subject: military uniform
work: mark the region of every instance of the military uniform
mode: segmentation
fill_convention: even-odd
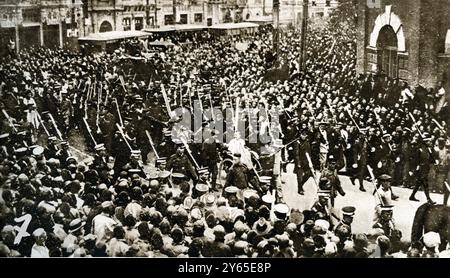
[[[170,157],[167,161],[166,170],[178,173],[181,173],[190,178],[194,180],[198,179],[195,169],[192,164],[188,157],[184,154],[180,155],[176,153],[171,156]]]
[[[304,194],[303,186],[306,182],[312,175],[308,160],[306,154],[307,154],[311,157],[311,147],[307,139],[303,141],[297,141],[294,145],[294,172],[297,176],[297,180],[298,192],[300,194]]]
[[[249,181],[249,171],[247,167],[242,163],[238,163],[234,164],[230,169],[228,174],[226,178],[226,181],[224,186],[225,188],[229,186],[234,186],[240,189],[245,189],[248,187]]]
[[[420,187],[423,187],[424,192],[429,203],[435,203],[431,199],[429,190],[428,177],[432,163],[434,163],[433,156],[432,150],[426,146],[422,146],[419,150],[416,157],[417,161],[416,173],[417,177],[417,182],[410,197],[410,200],[416,201],[415,196]],[[423,139],[427,141],[432,140],[429,138]]]

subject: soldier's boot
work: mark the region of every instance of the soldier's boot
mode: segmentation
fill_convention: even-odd
[[[366,192],[366,190],[362,184],[361,184],[359,188],[360,191],[365,192]]]
[[[412,201],[416,201],[418,202],[419,200],[415,198],[415,194],[416,194],[418,190],[418,186],[415,186],[411,195],[410,196],[409,200]]]
[[[336,189],[337,189],[337,190],[341,196],[345,196],[346,194],[341,185],[338,185]]]
[[[351,182],[354,187],[355,184],[355,179],[356,181],[355,177],[351,176],[350,179]]]
[[[432,205],[436,204],[436,202],[431,199],[429,189],[427,186],[424,188],[424,192],[426,196],[428,203]]]

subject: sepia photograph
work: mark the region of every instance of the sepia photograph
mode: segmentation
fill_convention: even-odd
[[[0,258],[173,258],[177,263],[169,268],[176,272],[209,275],[216,273],[268,273],[284,267],[281,261],[275,267],[268,258],[298,259],[307,258],[450,258],[450,108],[450,0],[0,0]],[[207,258],[223,258],[219,264],[210,264]],[[229,263],[225,258],[240,258]]]

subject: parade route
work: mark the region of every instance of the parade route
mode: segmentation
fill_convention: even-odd
[[[353,206],[357,209],[352,228],[353,233],[366,233],[371,230],[375,213],[375,196],[373,195],[374,185],[368,182],[364,183],[367,192],[363,192],[359,191],[359,184],[353,185],[348,177],[344,176],[339,177],[347,195],[343,197],[339,195],[335,200],[335,207],[333,211],[336,216],[341,217],[341,208],[347,206]],[[394,187],[393,190],[395,194],[399,196],[399,200],[395,201],[394,216],[396,226],[403,234],[403,239],[408,242],[411,237],[411,229],[415,213],[418,207],[427,201],[424,194],[421,190],[416,194],[416,198],[421,202],[414,202],[409,200],[412,189]],[[301,211],[310,209],[314,203],[317,197],[316,190],[316,186],[312,178],[304,185],[305,195],[299,195],[297,191],[296,176],[292,172],[293,165],[289,165],[287,171],[282,177],[287,182],[283,184],[283,192],[284,200],[289,207],[298,209]],[[443,194],[431,194],[431,198],[439,204],[442,203]]]

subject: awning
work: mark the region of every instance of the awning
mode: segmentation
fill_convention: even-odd
[[[255,28],[259,27],[259,25],[255,23],[247,22],[242,22],[240,23],[226,23],[213,25],[208,27],[209,29],[224,30],[240,29],[251,28]]]
[[[79,38],[80,41],[107,41],[125,39],[129,38],[133,38],[149,36],[150,35],[146,32],[138,31],[109,31],[111,32],[94,33],[89,35],[85,37]]]
[[[170,42],[164,41],[154,41],[149,43],[149,46],[156,46],[171,47],[176,45]]]
[[[143,31],[151,33],[158,33],[169,32],[173,32],[175,31],[175,27],[172,25],[165,25],[167,26],[162,26],[159,28],[149,28],[143,29]]]

